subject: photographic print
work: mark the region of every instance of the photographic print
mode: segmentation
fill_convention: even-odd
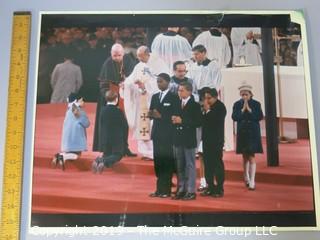
[[[191,227],[243,226],[316,227],[316,223],[312,164],[316,155],[312,154],[313,128],[309,113],[313,112],[305,69],[303,46],[306,36],[302,36],[301,25],[293,20],[290,14],[258,14],[254,12],[243,14],[205,13],[96,13],[46,13],[41,14],[39,49],[33,168],[31,226],[49,227],[82,226],[155,226]]]

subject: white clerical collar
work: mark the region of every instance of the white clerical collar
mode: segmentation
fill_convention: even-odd
[[[166,95],[169,91],[170,89],[169,88],[163,91],[160,91],[161,98],[160,101],[161,103],[162,101]]]

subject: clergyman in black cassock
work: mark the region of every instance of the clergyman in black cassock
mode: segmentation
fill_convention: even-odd
[[[132,59],[130,56],[124,54],[122,46],[118,44],[114,44],[119,48],[111,51],[111,56],[106,60],[101,69],[100,76],[99,75],[100,83],[100,97],[97,104],[96,118],[94,132],[93,147],[93,151],[101,151],[99,142],[99,136],[100,128],[99,124],[100,114],[102,108],[105,104],[105,94],[107,90],[111,89],[117,91],[119,90],[119,85],[124,79],[130,75],[136,63]],[[132,155],[128,148],[128,144],[127,140],[128,136],[126,136],[127,148],[126,146],[127,155]],[[122,59],[118,56],[122,54]],[[121,109],[121,103],[120,106]]]

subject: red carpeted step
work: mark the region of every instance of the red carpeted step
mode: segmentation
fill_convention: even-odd
[[[202,197],[198,194],[196,201],[176,201],[169,199],[151,198],[147,195],[154,190],[155,180],[154,176],[149,176],[138,174],[119,174],[111,169],[107,169],[102,175],[88,174],[85,172],[63,172],[58,169],[36,169],[35,173],[32,204],[32,213],[57,213],[61,212],[72,213],[115,213],[168,212],[206,212],[229,211],[288,211],[297,209],[302,210],[313,210],[312,192],[312,188],[308,187],[267,184],[257,183],[257,187],[255,191],[248,191],[241,182],[236,182],[226,181],[225,188],[225,195],[222,199],[217,199],[210,197]]]
[[[312,177],[309,175],[305,175],[270,172],[258,169],[256,176],[257,181],[265,183],[285,184],[292,185],[312,186]],[[139,158],[123,158],[119,163],[115,164],[113,168],[115,173],[124,174],[139,174],[154,175],[154,169],[152,161],[144,161]],[[66,167],[66,171],[72,172],[77,171],[91,171],[92,162],[94,158],[89,159],[87,158],[81,158],[75,161],[67,161],[65,165]],[[226,179],[232,181],[242,181],[243,177],[243,173],[241,169],[228,168],[228,164],[226,164]],[[42,158],[37,158],[35,162],[35,167],[46,168],[50,167],[51,161],[52,160],[44,157]],[[197,161],[197,173],[199,178],[199,161]]]

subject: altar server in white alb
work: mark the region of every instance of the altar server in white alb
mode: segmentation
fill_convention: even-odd
[[[195,84],[200,94],[202,89],[206,87],[220,89],[221,81],[221,70],[216,60],[212,60],[208,59],[207,54],[207,49],[202,45],[197,45],[192,48],[194,62],[189,63],[187,76],[197,83]]]
[[[192,55],[191,46],[186,38],[178,34],[180,28],[176,27],[169,27],[167,32],[158,34],[153,41],[151,47],[151,52],[159,56],[167,65],[170,71],[170,75],[174,74],[172,70],[173,68],[173,64],[177,61],[182,61],[189,60]]]
[[[261,29],[259,28],[232,28],[231,31],[231,41],[233,49],[233,64],[240,64],[240,61],[241,53],[243,57],[243,44],[246,40],[247,46],[251,46],[247,49],[248,52],[253,51],[252,55],[256,55],[256,47],[249,44],[251,42],[246,39],[248,39],[246,35],[250,33],[249,37],[255,39],[259,46],[260,46],[259,51],[259,55],[261,52],[261,40],[260,42]],[[256,65],[262,65],[260,64],[253,64]]]
[[[138,152],[142,155],[142,159],[147,160],[153,159],[153,145],[150,137],[151,133],[151,122],[148,116],[148,113],[152,95],[159,91],[157,84],[157,75],[161,73],[168,73],[169,69],[162,59],[153,55],[146,46],[142,46],[137,49],[137,56],[140,62],[135,67],[132,73],[125,80],[123,86],[123,92],[125,111],[129,126],[134,131],[134,137],[138,142]]]
[[[194,47],[198,45],[203,45],[207,50],[207,57],[211,60],[215,60],[220,68],[222,67],[226,67],[229,63],[231,59],[231,51],[227,37],[217,28],[211,28],[210,30],[202,32],[203,33],[199,34],[193,42],[192,47]]]

